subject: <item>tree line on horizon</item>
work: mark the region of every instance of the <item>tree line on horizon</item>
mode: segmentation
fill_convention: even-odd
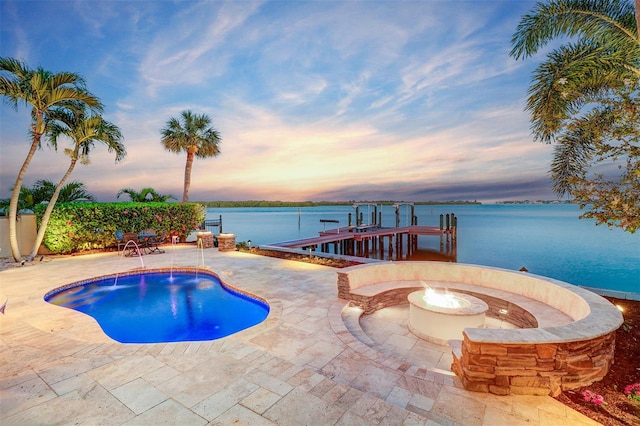
[[[390,200],[310,201],[251,200],[217,200],[213,201],[193,201],[209,208],[250,208],[273,207],[307,207],[330,206],[350,206],[356,203],[368,203],[380,205],[392,205],[403,201]],[[52,197],[56,186],[53,182],[46,180],[39,180],[31,187],[22,187],[20,194],[18,206],[18,211],[33,211],[36,204],[47,204]],[[84,184],[78,181],[74,181],[64,185],[56,202],[64,203],[85,202],[95,202],[98,200],[93,195],[87,191]],[[129,198],[129,202],[167,202],[175,197],[158,193],[152,188],[148,187],[138,191],[131,188],[123,188],[117,193],[116,198],[126,194]],[[481,205],[480,201],[458,200],[447,200],[445,201],[415,201],[410,203],[416,205]],[[8,208],[10,199],[1,199],[0,204],[0,210]]]
[[[329,206],[350,206],[356,203],[368,203],[380,205],[392,205],[404,201],[382,200],[368,200],[358,201],[354,200],[348,201],[290,201],[268,200],[243,200],[237,201],[220,200],[216,201],[198,201],[196,202],[210,208],[249,207],[306,207]],[[467,201],[462,200],[458,201],[422,201],[410,202],[416,205],[429,205],[482,204],[477,201]]]

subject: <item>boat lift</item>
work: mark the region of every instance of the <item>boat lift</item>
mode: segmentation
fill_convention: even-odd
[[[372,227],[381,225],[381,217],[378,221],[378,203],[359,202],[352,205],[355,209],[356,223],[356,227],[367,226]],[[364,223],[363,212],[360,212],[360,207],[367,206],[368,208],[368,215],[370,218],[370,223]],[[371,212],[371,208],[373,205],[373,212]]]

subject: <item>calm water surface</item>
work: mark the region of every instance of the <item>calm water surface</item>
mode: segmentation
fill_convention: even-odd
[[[419,224],[439,226],[439,214],[454,213],[458,218],[458,262],[485,265],[515,270],[525,267],[532,273],[583,286],[640,293],[640,235],[594,225],[594,221],[577,219],[581,211],[574,205],[516,205],[484,204],[480,205],[453,205],[415,206],[415,213]],[[350,206],[322,206],[303,208],[248,208],[208,209],[208,219],[223,215],[223,231],[236,234],[236,242],[252,240],[253,246],[316,236],[324,229],[335,228],[335,224],[321,224],[320,219],[340,220],[339,226],[347,226],[349,212],[355,218],[355,209]],[[391,206],[382,206],[382,225],[391,227],[395,225],[395,209]],[[438,237],[419,237],[419,248],[437,249],[439,245]],[[400,225],[405,226],[410,220],[409,207],[400,208]],[[370,218],[372,210],[365,206],[360,208],[366,218]]]
[[[50,294],[44,298],[47,302],[82,312],[94,318],[108,336],[122,343],[157,343],[213,340],[224,337],[253,326],[265,320],[269,312],[269,305],[234,291],[222,285],[219,279],[208,274],[180,272],[148,272],[143,274],[116,276],[100,279]]]

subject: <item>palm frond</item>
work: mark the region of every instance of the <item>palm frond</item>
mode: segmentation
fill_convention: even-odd
[[[526,109],[530,112],[532,124],[531,128],[535,139],[545,142],[550,142],[555,139],[557,132],[562,128],[564,121],[580,111],[582,107],[597,98],[600,94],[623,86],[627,80],[635,76],[617,63],[618,55],[609,54],[607,47],[583,42],[566,44],[548,54],[548,59],[540,64],[534,72],[532,83],[529,89]]]
[[[573,132],[565,134],[554,147],[553,159],[551,165],[550,172],[553,190],[560,196],[570,193],[576,177],[583,178],[587,172],[594,151],[591,138],[587,131],[584,128],[576,127]]]
[[[616,49],[628,49],[637,48],[638,40],[634,4],[626,0],[553,0],[546,3],[537,3],[532,12],[522,18],[512,38],[512,49],[509,55],[518,59],[532,56],[542,47],[551,41],[559,37],[566,36],[571,37],[576,36],[593,41],[599,44],[605,42]]]

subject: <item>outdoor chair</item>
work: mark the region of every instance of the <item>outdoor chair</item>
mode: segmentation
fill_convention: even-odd
[[[117,245],[118,254],[120,255],[121,250],[123,249],[126,243],[126,241],[124,238],[123,232],[118,230],[116,230],[114,234],[116,239]]]
[[[128,233],[124,233],[123,235],[125,243],[126,253],[125,251],[124,256],[138,256],[138,249],[142,251],[144,247],[142,243],[138,238],[138,234],[130,232]],[[131,241],[136,244],[127,244]]]
[[[147,228],[138,233],[138,244],[141,249],[144,249],[145,253],[151,252],[151,248],[155,245],[155,240],[157,236],[156,230],[151,228]]]
[[[167,236],[167,231],[162,231],[160,235],[156,235],[155,237],[150,237],[147,241],[147,248],[149,253],[165,253],[164,249],[160,248]]]

